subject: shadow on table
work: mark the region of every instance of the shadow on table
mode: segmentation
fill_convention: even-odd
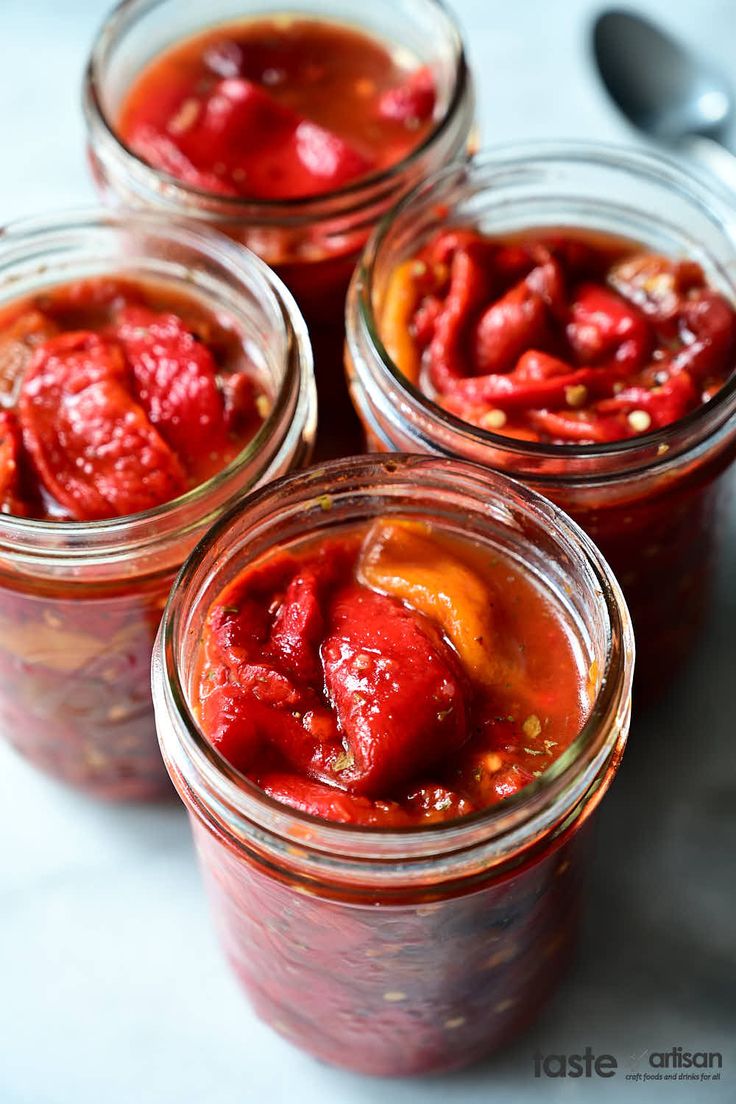
[[[595,1052],[615,1055],[620,1071],[651,1070],[647,1052],[673,1049],[721,1051],[724,1066],[720,1085],[681,1086],[687,1098],[733,1099],[736,1056],[736,573],[733,553],[736,537],[731,533],[717,603],[693,661],[663,702],[635,719],[620,772],[598,815],[595,863],[590,875],[583,943],[571,975],[533,1029],[512,1048],[457,1077],[471,1085],[504,1085],[533,1086],[533,1053],[580,1053],[588,1044]]]

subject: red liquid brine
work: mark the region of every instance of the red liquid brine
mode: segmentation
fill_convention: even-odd
[[[126,96],[117,123],[120,137],[142,160],[194,187],[228,196],[259,200],[290,200],[317,196],[345,188],[395,164],[423,142],[432,128],[437,98],[431,69],[413,64],[410,57],[359,31],[332,23],[286,15],[223,26],[174,45],[143,69]]]

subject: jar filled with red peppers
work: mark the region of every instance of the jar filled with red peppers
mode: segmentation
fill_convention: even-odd
[[[173,577],[205,529],[248,490],[307,462],[315,430],[316,408],[310,349],[305,325],[289,293],[258,258],[217,234],[147,214],[124,216],[87,212],[9,226],[0,242],[0,732],[26,758],[53,776],[102,798],[152,800],[171,789],[157,747],[149,687],[151,646]]]
[[[357,259],[373,226],[401,195],[466,149],[473,120],[473,96],[460,35],[450,14],[434,0],[413,0],[398,6],[385,0],[367,6],[351,3],[241,4],[221,0],[199,5],[183,5],[177,0],[134,0],[116,7],[103,26],[90,56],[84,93],[89,149],[94,176],[105,202],[200,218],[250,247],[275,269],[293,293],[310,326],[318,375],[324,377],[324,450],[335,454],[360,448],[359,428],[345,391],[341,372],[345,292]]]
[[[153,688],[159,738],[169,771],[188,812],[214,917],[227,955],[259,1015],[292,1042],[329,1063],[376,1075],[419,1074],[462,1066],[505,1043],[532,1021],[563,972],[575,943],[590,816],[616,774],[630,718],[633,640],[626,607],[614,577],[588,538],[555,507],[525,487],[473,464],[431,458],[370,456],[341,461],[291,476],[253,495],[212,530],[187,562],[171,594],[154,652]]]
[[[712,561],[729,480],[723,477],[736,453],[736,211],[722,194],[675,166],[645,153],[591,144],[565,146],[558,143],[507,149],[437,175],[404,201],[377,231],[355,276],[348,304],[348,372],[353,398],[372,448],[465,457],[516,476],[552,499],[575,518],[601,548],[623,586],[637,633],[639,686],[651,697],[666,685],[689,652],[707,604]]]

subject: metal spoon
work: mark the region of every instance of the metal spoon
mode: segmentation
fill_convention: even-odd
[[[632,11],[610,10],[598,16],[593,29],[593,48],[600,75],[612,100],[633,125],[648,136],[699,161],[731,188],[736,189],[736,157],[723,144],[734,115],[733,92],[722,76],[655,25]]]

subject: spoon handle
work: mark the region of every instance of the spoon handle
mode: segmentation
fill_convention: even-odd
[[[681,145],[682,151],[706,168],[732,191],[736,192],[736,156],[715,140],[704,136],[692,135],[682,141]]]

